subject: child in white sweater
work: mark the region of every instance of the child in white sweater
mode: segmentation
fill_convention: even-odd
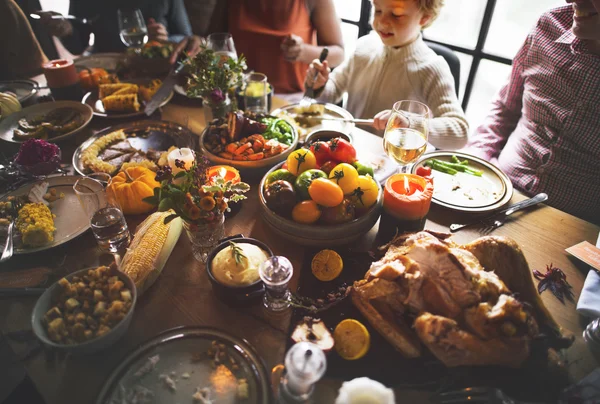
[[[390,116],[393,104],[400,100],[416,100],[428,105],[434,117],[430,125],[429,142],[439,149],[458,149],[466,145],[468,138],[468,123],[456,95],[453,77],[447,63],[424,43],[420,31],[434,21],[443,5],[443,0],[373,0],[374,11],[373,32],[359,39],[354,54],[330,74],[327,61],[320,63],[317,59],[311,64],[307,77],[312,78],[318,70],[319,74],[313,85],[320,101],[339,102],[344,93],[348,92],[348,110],[357,118],[375,118],[374,129],[383,130]]]

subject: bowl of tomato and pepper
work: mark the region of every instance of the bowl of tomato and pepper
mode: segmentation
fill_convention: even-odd
[[[289,154],[286,161],[275,166],[263,177],[259,187],[259,193],[262,215],[269,227],[279,235],[299,244],[308,246],[339,245],[350,243],[359,238],[373,227],[380,216],[382,204],[382,190],[380,184],[374,179],[372,167],[362,164],[357,160],[355,148],[343,138],[334,138],[327,141],[315,141],[307,147],[296,150]]]

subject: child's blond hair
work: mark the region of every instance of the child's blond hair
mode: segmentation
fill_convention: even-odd
[[[444,5],[444,0],[416,0],[419,7],[422,12],[431,16],[430,20],[422,28],[426,28],[430,26],[438,17],[441,10]]]

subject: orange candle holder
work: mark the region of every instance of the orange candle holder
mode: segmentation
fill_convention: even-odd
[[[384,237],[391,238],[396,233],[400,233],[410,231],[419,231],[423,229],[425,224],[426,218],[429,211],[433,194],[433,184],[432,180],[417,175],[409,174],[396,174],[388,178],[384,187],[383,208],[382,217],[380,221],[380,232]]]
[[[208,179],[210,180],[215,177],[219,176],[223,177],[226,181],[232,181],[233,184],[240,183],[241,179],[239,171],[233,167],[226,165],[219,165],[215,166],[208,167]]]
[[[48,62],[42,65],[43,72],[46,78],[47,84],[51,91],[54,98],[58,100],[70,100],[81,101],[83,96],[83,92],[79,84],[79,77],[73,61],[62,59],[56,59]]]

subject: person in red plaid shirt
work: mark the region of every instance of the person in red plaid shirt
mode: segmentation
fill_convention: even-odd
[[[589,221],[600,224],[600,0],[566,0],[570,5],[553,9],[543,14],[514,59],[510,77],[493,102],[490,114],[470,138],[466,151],[496,163],[511,179],[515,187],[529,195],[545,192],[549,195],[548,204]]]

